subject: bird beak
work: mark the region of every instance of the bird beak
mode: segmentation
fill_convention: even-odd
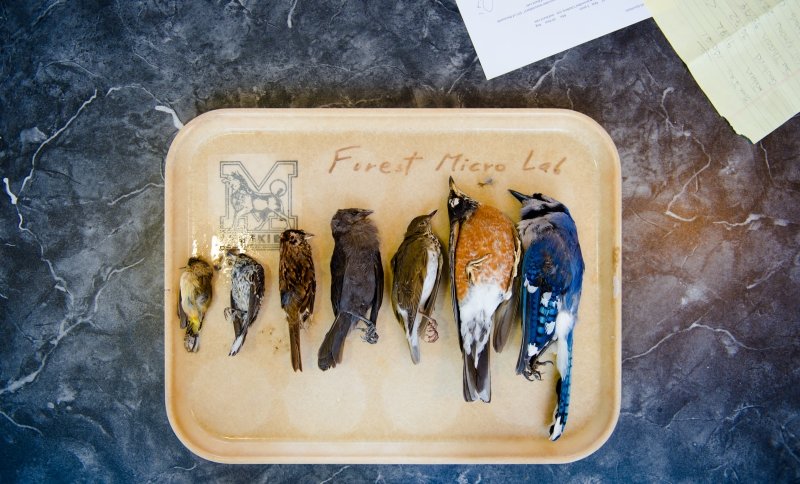
[[[531,197],[524,194],[516,191],[514,190],[509,190],[509,191],[520,203],[524,203],[527,200],[531,198]]]
[[[374,213],[374,211],[369,209],[362,209],[359,213],[363,219],[364,218],[365,218],[373,213]]]
[[[427,215],[428,219],[430,219],[438,212],[438,208],[437,210],[433,210],[430,214]]]
[[[305,233],[304,236],[304,240],[308,240],[314,237],[314,234],[310,233]]]
[[[463,196],[465,195],[456,185],[451,175],[449,178],[449,187],[451,192],[458,196]]]

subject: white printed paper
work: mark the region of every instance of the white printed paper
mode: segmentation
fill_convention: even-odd
[[[493,78],[650,17],[643,0],[456,0],[487,79]]]

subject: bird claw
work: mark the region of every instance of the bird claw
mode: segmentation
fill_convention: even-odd
[[[364,342],[371,344],[377,343],[379,336],[374,326],[368,326],[366,329],[358,328],[365,333],[361,337]]]
[[[525,371],[523,372],[523,376],[529,381],[542,381],[542,372],[538,370],[540,366],[551,365],[554,363],[549,360],[543,362],[536,360],[531,362],[530,366],[526,367]]]
[[[439,338],[438,329],[438,324],[436,320],[427,316],[423,316],[427,319],[427,323],[425,330],[425,335],[424,340],[428,343],[432,343],[436,342]]]

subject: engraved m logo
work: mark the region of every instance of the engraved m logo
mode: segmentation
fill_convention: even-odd
[[[297,227],[297,218],[292,211],[292,184],[297,175],[297,161],[276,161],[267,174],[258,183],[241,161],[220,161],[220,177],[225,186],[225,214],[220,219],[220,230],[225,233],[247,236],[254,248],[278,248],[280,235],[285,229]]]

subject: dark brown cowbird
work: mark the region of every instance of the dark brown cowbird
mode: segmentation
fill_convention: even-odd
[[[265,278],[263,266],[249,256],[230,249],[225,255],[225,263],[233,266],[231,277],[231,307],[225,309],[224,314],[227,320],[234,326],[235,338],[228,356],[235,356],[242,348],[249,328],[258,314],[264,294],[264,286]]]
[[[286,312],[289,329],[292,367],[296,371],[302,371],[302,365],[300,349],[300,329],[306,327],[313,314],[316,285],[315,274],[311,248],[308,241],[313,235],[300,230],[289,229],[282,233],[280,241],[279,286],[282,309]]]
[[[212,288],[211,281],[213,273],[212,267],[202,259],[193,256],[188,262],[180,278],[180,288],[178,306],[178,313],[181,328],[185,329],[184,344],[187,351],[196,352],[199,347],[199,333],[206,313],[212,298]]]
[[[391,261],[393,277],[391,292],[391,300],[396,318],[403,327],[409,346],[412,362],[416,365],[420,360],[419,344],[419,334],[424,330],[429,342],[435,341],[438,336],[436,329],[436,321],[430,317],[438,293],[444,256],[441,243],[432,230],[431,219],[436,213],[436,209],[432,213],[415,217],[410,223],[405,234],[404,239]]]
[[[384,275],[379,248],[379,242],[377,228],[367,217],[373,211],[363,209],[352,208],[338,210],[330,223],[335,244],[331,262],[331,276],[332,280],[331,297],[335,319],[318,352],[318,365],[320,369],[326,370],[341,362],[344,342],[351,328],[362,322],[366,325],[362,339],[371,344],[377,343],[376,323],[383,296]]]

